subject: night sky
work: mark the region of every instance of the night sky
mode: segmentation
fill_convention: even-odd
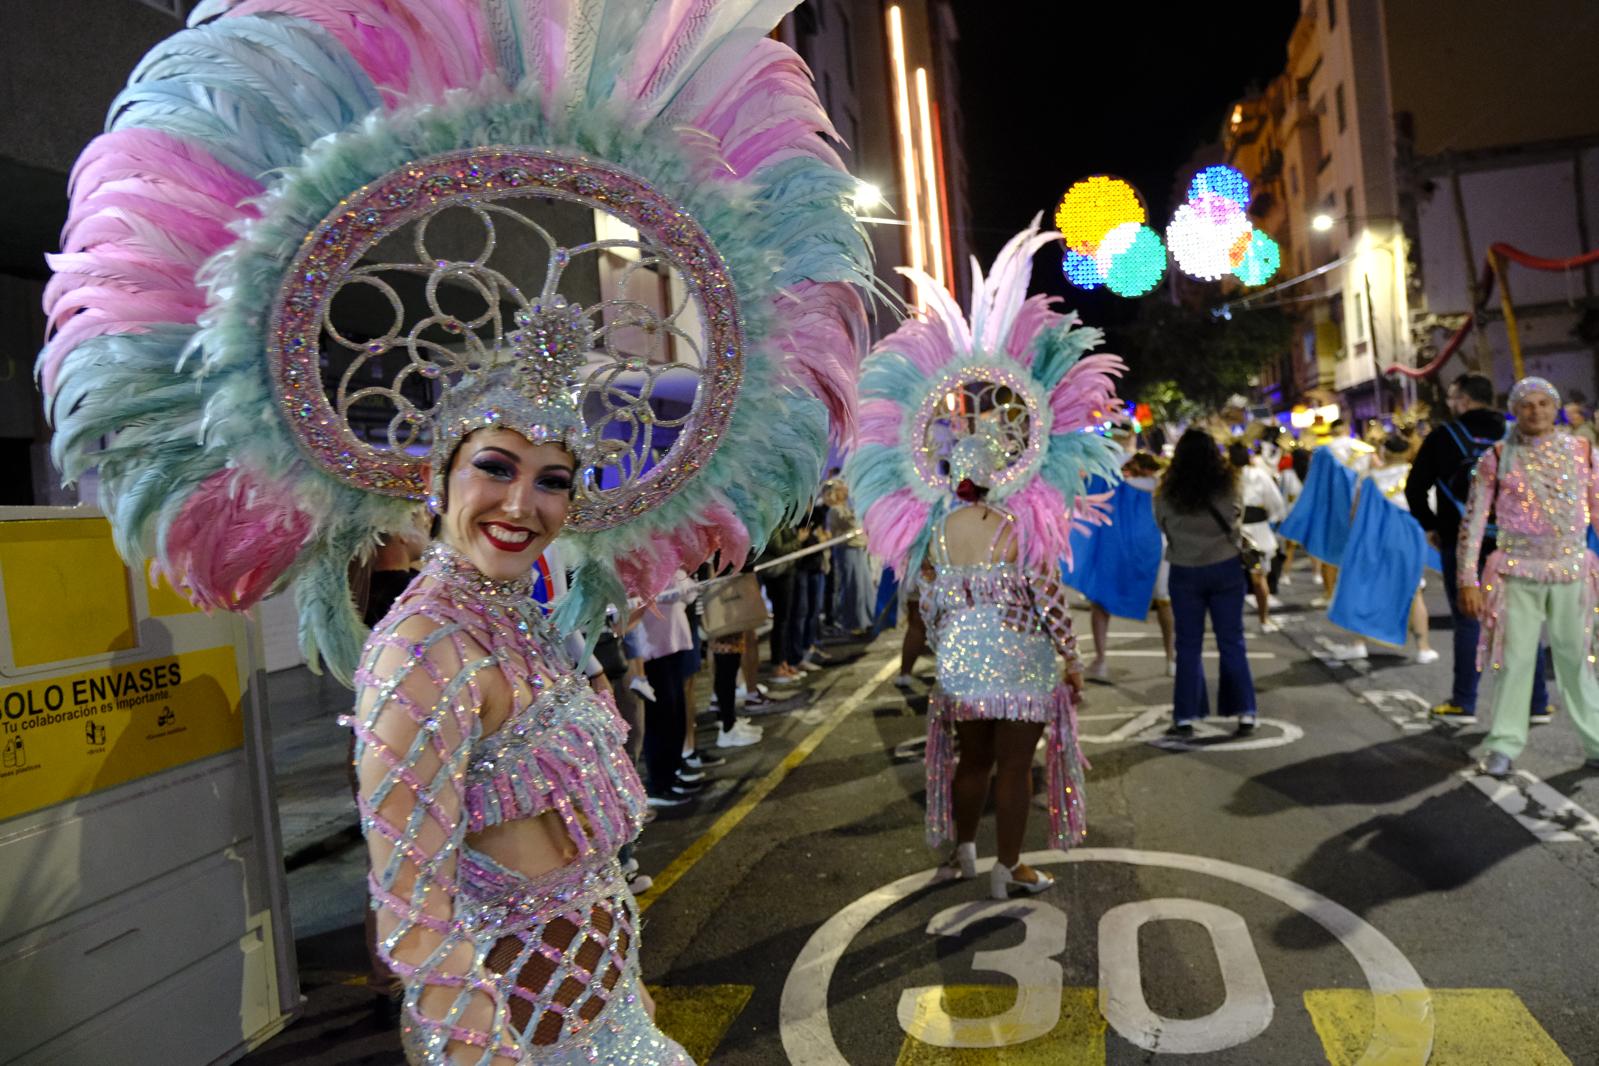
[[[1252,88],[1262,88],[1286,65],[1286,45],[1300,8],[1297,0],[1251,0],[1242,4],[1151,4],[1130,0],[1105,0],[1099,3],[1022,0],[956,0],[967,162],[970,174],[973,249],[985,267],[1005,241],[1042,209],[1046,227],[1062,194],[1074,181],[1100,172],[1124,178],[1143,194],[1155,229],[1162,232],[1170,216],[1172,188],[1178,171],[1201,144],[1217,136],[1231,104]],[[1139,301],[1071,288],[1059,274],[1059,251],[1052,247],[1038,254],[1033,290],[1058,292],[1092,324],[1112,329],[1133,316]]]

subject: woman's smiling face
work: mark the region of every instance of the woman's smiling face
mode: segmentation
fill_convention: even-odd
[[[466,557],[486,576],[500,581],[523,576],[563,528],[571,505],[575,471],[574,459],[562,445],[551,443],[534,444],[512,430],[488,427],[469,434],[457,449],[448,474],[440,539]]]

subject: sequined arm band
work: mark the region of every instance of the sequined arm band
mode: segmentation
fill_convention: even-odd
[[[1494,507],[1498,484],[1497,471],[1499,448],[1486,449],[1479,460],[1473,475],[1457,550],[1457,586],[1463,588],[1479,588],[1479,558],[1490,514]]]
[[[373,635],[357,675],[357,714],[340,719],[356,732],[356,766],[359,780],[358,805],[371,859],[370,890],[378,917],[378,952],[406,985],[406,1024],[443,1040],[487,1049],[495,1043],[492,1013],[473,988],[471,943],[454,925],[459,856],[466,823],[462,783],[472,742],[480,734],[478,673],[494,663],[458,626],[415,615]]]
[[[1077,652],[1075,636],[1072,630],[1066,589],[1056,575],[1045,573],[1028,573],[1027,583],[1033,606],[1041,628],[1047,633],[1059,654],[1064,658],[1068,672],[1081,672],[1081,662]]]

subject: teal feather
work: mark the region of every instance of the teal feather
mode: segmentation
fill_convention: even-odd
[[[299,624],[300,649],[312,672],[319,672],[319,663],[325,665],[338,681],[352,688],[354,671],[369,631],[356,612],[349,586],[348,570],[350,562],[369,542],[374,528],[353,520],[323,534],[318,550],[309,553],[309,560],[292,579]]]
[[[1125,457],[1119,443],[1097,433],[1083,431],[1052,436],[1039,472],[1045,481],[1060,491],[1069,507],[1084,492],[1085,482],[1096,475],[1113,484],[1121,479],[1121,464]]]
[[[878,444],[866,444],[858,447],[846,461],[843,475],[850,486],[851,497],[857,514],[862,514],[879,499],[901,488],[909,487],[915,476],[904,449]]]
[[[906,358],[890,350],[878,350],[864,364],[858,388],[861,400],[883,399],[904,405],[909,397],[918,397],[929,387],[926,375]]]
[[[1031,372],[1046,396],[1070,369],[1088,352],[1103,343],[1104,332],[1095,327],[1075,326],[1069,320],[1042,331],[1034,342],[1034,355]]]

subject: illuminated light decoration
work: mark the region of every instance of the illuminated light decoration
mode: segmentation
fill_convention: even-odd
[[[930,274],[942,285],[948,287],[945,271],[944,248],[937,168],[932,131],[933,125],[927,72],[925,68],[917,67],[914,76],[917,118],[920,128],[920,157],[927,207],[927,237],[931,260]]]
[[[1212,281],[1219,280],[1233,270],[1229,252],[1241,233],[1247,233],[1247,219],[1242,230],[1236,227],[1215,224],[1207,211],[1203,211],[1191,201],[1177,208],[1166,230],[1166,243],[1179,268],[1196,279]]]
[[[1243,261],[1256,231],[1252,229],[1239,235],[1229,247],[1228,258],[1235,272]]]
[[[1241,208],[1246,208],[1250,200],[1250,183],[1243,173],[1232,167],[1218,164],[1206,167],[1195,175],[1188,188],[1188,200],[1194,201],[1208,195],[1217,195],[1235,203]],[[1235,122],[1241,118],[1241,113],[1235,111]]]
[[[1105,271],[1106,285],[1112,292],[1124,297],[1142,296],[1156,287],[1164,275],[1167,263],[1167,250],[1159,235],[1148,226],[1140,225],[1135,227],[1129,243],[1111,259],[1109,269]]]
[[[1111,266],[1116,256],[1128,250],[1133,243],[1141,227],[1141,223],[1127,222],[1112,228],[1100,242],[1093,254],[1102,274],[1108,278]]]
[[[1144,223],[1148,216],[1136,189],[1121,179],[1103,175],[1096,175],[1075,183],[1066,192],[1056,210],[1055,223],[1070,248],[1091,256],[1109,231],[1125,223]]]
[[[1232,272],[1245,284],[1252,286],[1264,284],[1277,272],[1281,262],[1281,251],[1276,241],[1262,231],[1254,230],[1250,234],[1246,249]]]
[[[896,4],[889,7],[887,16],[897,137],[900,151],[900,175],[907,227],[907,241],[910,266],[918,270],[924,269],[922,215],[919,191],[920,180],[917,165],[910,105],[910,96],[901,8]],[[919,310],[926,305],[919,292],[913,293],[914,304]]]
[[[1106,279],[1095,257],[1068,247],[1062,261],[1062,271],[1067,280],[1073,285],[1081,289],[1090,290],[1097,288],[1104,284]]]

